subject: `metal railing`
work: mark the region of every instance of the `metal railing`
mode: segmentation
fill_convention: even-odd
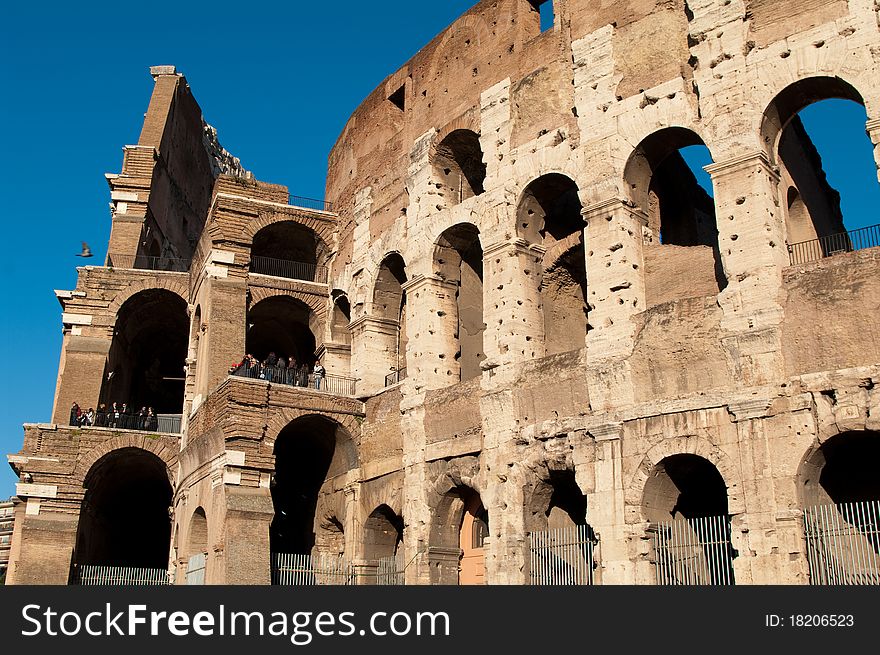
[[[249,367],[242,365],[230,371],[231,376],[265,380],[272,383],[305,388],[337,395],[356,396],[356,379],[344,376],[326,374],[322,376],[317,376],[301,369],[292,369],[273,366],[265,366]]]
[[[314,282],[323,284],[327,282],[328,271],[327,267],[301,262],[258,256],[251,256],[250,271],[254,273],[299,280]]]
[[[811,585],[880,585],[880,504],[880,500],[814,506],[804,509],[805,532]]]
[[[788,245],[791,265],[803,264],[841,253],[850,252],[872,247],[880,246],[880,225],[874,225],[847,232],[843,232]]]
[[[529,533],[529,584],[534,585],[594,585],[594,571],[596,567],[594,552],[597,541],[589,525],[578,525],[569,527]]]
[[[657,585],[734,585],[732,562],[733,554],[729,516],[714,516],[693,519],[681,519],[660,523],[655,526],[652,542]]]
[[[204,585],[206,573],[207,553],[198,553],[189,557],[185,577],[186,585]]]
[[[298,196],[293,195],[289,195],[288,204],[292,206],[321,211],[331,212],[333,207],[332,203],[324,200]]]
[[[286,553],[272,553],[271,584],[281,586],[342,586],[365,585],[396,586],[403,585],[405,569],[402,553],[363,564],[354,564],[343,555],[320,553],[309,555]]]
[[[188,272],[192,261],[188,259],[180,259],[164,257],[154,257],[142,255],[138,255],[108,254],[107,267],[142,270],[162,271],[171,272]]]
[[[82,424],[74,427],[102,427],[115,429],[148,431],[153,432],[176,434],[181,433],[182,419],[182,414],[159,414],[152,416],[141,416],[137,414],[121,414],[117,416],[108,411],[106,414],[98,413],[92,426]]]
[[[407,378],[407,370],[405,366],[385,376],[385,387],[387,387],[402,381]]]
[[[141,568],[114,566],[82,565],[74,568],[71,584],[85,586],[117,586],[124,585],[147,586],[170,585],[171,581],[167,569]]]

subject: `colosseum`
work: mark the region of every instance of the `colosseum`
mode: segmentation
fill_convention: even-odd
[[[880,240],[845,231],[839,202],[797,112],[822,99],[847,99],[865,106],[875,162],[880,163],[880,6],[873,0],[482,0],[383,81],[352,114],[329,155],[325,201],[297,198],[283,186],[256,180],[219,142],[183,76],[172,66],[153,66],[154,87],[137,144],[125,147],[121,173],[110,175],[111,228],[105,265],[79,267],[76,289],[58,292],[64,332],[51,424],[25,424],[23,448],[7,458],[19,478],[9,584],[640,584],[880,584],[880,485],[875,469],[880,450],[880,340],[875,334],[880,288]],[[701,144],[711,153],[711,194],[705,191],[680,152]],[[71,416],[72,403],[99,410],[85,421]],[[553,24],[542,26],[539,14],[552,2]]]

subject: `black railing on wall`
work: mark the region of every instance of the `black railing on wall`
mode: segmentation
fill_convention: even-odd
[[[108,267],[143,270],[178,272],[187,272],[190,266],[191,260],[165,257],[156,257],[141,255],[136,255],[108,254]]]
[[[327,283],[327,267],[306,263],[260,256],[252,256],[249,270],[254,273],[320,283]]]
[[[331,212],[333,206],[331,202],[319,199],[290,195],[288,204],[292,206],[321,211]]]
[[[339,395],[354,396],[356,391],[356,379],[344,376],[328,374],[317,376],[313,373],[299,369],[293,369],[259,365],[252,367],[242,365],[230,371],[232,376],[264,380],[272,383],[304,388]]]
[[[402,381],[407,378],[407,371],[406,366],[402,368],[397,370],[390,373],[385,376],[385,386],[387,387]]]
[[[837,254],[859,250],[872,247],[880,246],[880,224],[854,230],[830,235],[811,240],[795,243],[788,246],[791,265],[803,264],[814,261]]]

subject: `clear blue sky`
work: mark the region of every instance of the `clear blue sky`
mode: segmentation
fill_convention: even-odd
[[[88,241],[96,255],[89,263],[102,263],[109,235],[109,192],[103,174],[120,172],[123,145],[136,143],[153,84],[147,69],[152,65],[172,64],[185,74],[208,121],[218,129],[221,142],[262,180],[284,184],[295,194],[322,198],[327,155],[351,112],[376,86],[477,0],[356,2],[343,0],[332,3],[289,2],[248,4],[220,2],[80,3],[8,2],[0,22],[0,50],[5,67],[0,103],[0,207],[6,250],[0,275],[16,283],[6,295],[2,324],[4,368],[0,409],[0,455],[20,450],[24,423],[49,421],[61,346],[60,307],[52,291],[75,287],[80,241]],[[828,147],[836,152],[830,183],[844,193],[845,215],[861,224],[879,222],[867,208],[880,206],[861,107],[855,119],[839,109],[816,122],[824,136],[817,139],[823,157]],[[0,498],[13,493],[15,478],[4,461],[0,461]],[[846,184],[862,204],[847,205]],[[853,140],[842,129],[852,127]],[[875,196],[864,194],[866,184]]]

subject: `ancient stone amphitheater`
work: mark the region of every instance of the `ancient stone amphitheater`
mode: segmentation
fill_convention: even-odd
[[[109,253],[103,266],[83,266],[73,291],[59,291],[64,333],[52,424],[27,424],[22,449],[7,458],[19,477],[9,583],[310,584],[867,584],[880,582],[880,485],[875,469],[880,450],[880,341],[875,330],[880,288],[880,239],[869,230],[847,233],[835,192],[797,113],[814,102],[837,97],[865,105],[869,139],[880,145],[880,30],[873,0],[554,0],[552,27],[539,22],[550,1],[482,0],[384,81],[351,116],[329,157],[325,202],[296,198],[283,186],[257,181],[218,143],[184,77],[171,66],[153,67],[155,86],[137,145],[126,146],[120,175],[107,175],[112,201]],[[84,408],[127,402],[134,413],[101,416],[95,425],[69,425],[72,402]],[[679,151],[695,144],[709,148],[712,195],[705,191]],[[146,405],[155,409],[154,422],[136,415]]]

